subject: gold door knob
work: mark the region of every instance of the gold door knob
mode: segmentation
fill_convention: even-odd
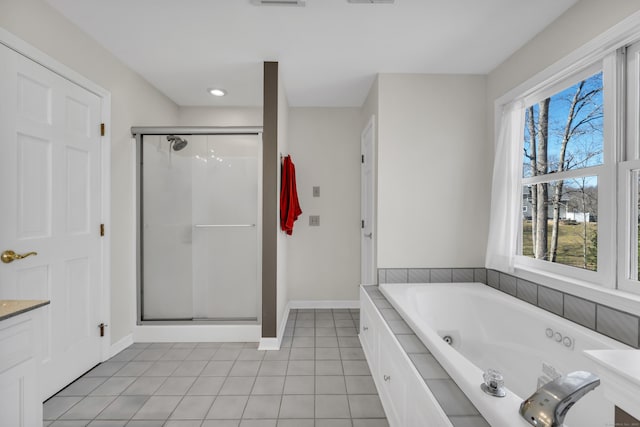
[[[0,260],[4,263],[10,263],[16,260],[19,260],[33,255],[37,255],[37,252],[30,252],[23,254],[18,254],[11,250],[5,250],[0,256]]]

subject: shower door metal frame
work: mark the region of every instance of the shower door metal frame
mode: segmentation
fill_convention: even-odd
[[[142,180],[143,150],[143,144],[144,136],[173,135],[181,136],[200,135],[220,136],[231,135],[255,135],[261,137],[263,132],[263,126],[238,127],[232,126],[208,127],[204,126],[188,127],[155,127],[135,126],[130,129],[135,142],[135,204],[136,214],[135,218],[136,232],[136,298],[137,302],[136,325],[209,325],[222,324],[227,325],[260,324],[262,316],[262,304],[258,303],[256,319],[236,319],[232,320],[212,319],[199,319],[195,320],[179,319],[143,320],[143,285],[144,273],[142,265],[144,251],[142,226],[144,213]],[[261,301],[262,237],[260,230],[258,236],[258,284],[257,289],[259,302]],[[259,173],[258,223],[262,224],[262,177]],[[261,139],[260,144],[260,158],[258,163],[261,171],[263,151]]]

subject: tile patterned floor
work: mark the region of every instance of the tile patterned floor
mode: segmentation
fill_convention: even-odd
[[[257,351],[257,343],[172,343],[134,344],[106,362],[99,365],[44,403],[44,426],[55,427],[79,426],[108,427],[389,427],[357,335],[359,316],[358,310],[291,310],[282,347],[279,351]]]

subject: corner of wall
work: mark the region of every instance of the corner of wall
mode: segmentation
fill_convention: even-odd
[[[287,235],[280,230],[279,221],[276,225],[278,231],[277,246],[278,257],[277,264],[277,289],[276,308],[277,312],[276,323],[278,325],[286,324],[288,296],[287,271],[288,244]],[[284,155],[288,154],[288,129],[289,107],[286,92],[280,76],[278,73],[278,138],[277,142],[278,152],[278,191],[281,187],[280,160],[280,153]],[[281,340],[285,329],[281,326],[277,332],[278,339]],[[278,202],[278,213],[277,218],[280,219],[280,207]]]

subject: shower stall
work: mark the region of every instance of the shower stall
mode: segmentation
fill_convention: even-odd
[[[161,324],[256,324],[260,318],[261,300],[262,128],[139,128],[131,128],[136,140],[138,226],[138,325]]]

